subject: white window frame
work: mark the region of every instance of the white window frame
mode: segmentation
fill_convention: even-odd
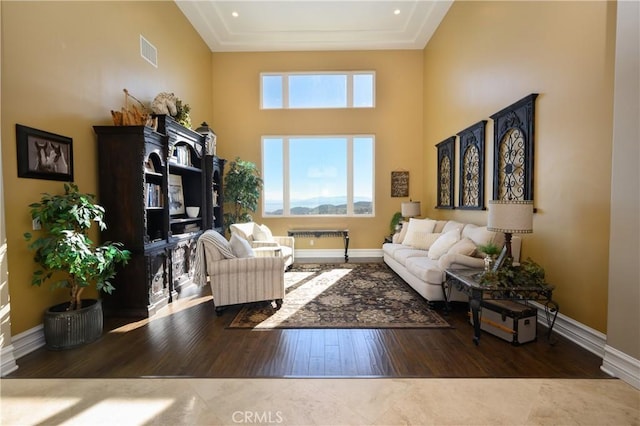
[[[260,110],[295,109],[366,109],[375,108],[376,102],[376,75],[375,71],[324,71],[320,72],[266,72],[260,73]],[[326,75],[343,75],[347,77],[347,103],[346,107],[338,106],[321,106],[299,107],[293,108],[289,106],[289,76],[301,76],[303,75],[315,75],[319,76]],[[278,76],[282,77],[282,92],[283,106],[277,107],[264,108],[264,97],[263,76]],[[372,83],[372,106],[354,106],[354,75],[371,75],[373,80]]]
[[[264,135],[261,139],[261,171],[266,170],[265,165],[265,150],[264,145],[265,139],[282,139],[283,171],[283,213],[280,215],[266,214],[266,200],[264,187],[262,191],[262,218],[278,218],[285,217],[308,218],[337,217],[348,217],[367,218],[375,216],[375,146],[376,139],[374,134],[335,134],[325,135],[313,134],[311,135]],[[290,178],[289,165],[290,161],[289,152],[289,141],[296,138],[314,139],[335,138],[347,138],[347,213],[343,214],[295,215],[290,213]],[[354,140],[360,138],[372,138],[372,151],[371,168],[372,172],[371,193],[371,213],[367,214],[354,214],[354,165],[353,160],[354,144]]]

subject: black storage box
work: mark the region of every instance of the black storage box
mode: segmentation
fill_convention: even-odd
[[[507,300],[482,300],[481,319],[481,329],[516,345],[536,340],[537,332],[537,309],[533,307],[516,302]],[[473,326],[473,316],[470,320]]]

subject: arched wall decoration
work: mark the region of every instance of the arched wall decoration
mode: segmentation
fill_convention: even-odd
[[[456,137],[452,136],[441,142],[436,145],[437,149],[437,155],[438,163],[437,168],[438,174],[437,187],[437,203],[436,208],[447,209],[454,209],[454,177],[455,161],[454,163],[455,152],[454,145]]]
[[[485,142],[485,130],[487,121],[483,120],[458,133],[460,142],[459,179],[458,208],[462,209],[477,210],[485,209],[484,198]]]
[[[535,103],[538,93],[529,95],[490,117],[494,120],[494,156],[493,199],[500,200],[533,200],[534,133]]]

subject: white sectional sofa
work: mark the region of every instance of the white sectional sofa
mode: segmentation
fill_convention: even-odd
[[[404,223],[401,231],[393,236],[392,243],[383,243],[383,261],[422,296],[430,302],[444,300],[442,284],[445,280],[445,269],[484,269],[484,255],[476,247],[492,242],[499,247],[504,246],[504,234],[490,231],[485,226],[481,226],[453,221],[439,221],[428,219],[412,219]],[[519,259],[521,239],[514,236],[512,240],[512,252],[515,263]],[[449,300],[458,301],[468,301],[467,297],[453,289]]]

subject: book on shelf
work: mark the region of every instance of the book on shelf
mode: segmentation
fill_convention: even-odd
[[[155,207],[163,207],[162,187],[160,185],[151,183],[147,183],[145,186],[145,195],[146,205],[148,208]]]

